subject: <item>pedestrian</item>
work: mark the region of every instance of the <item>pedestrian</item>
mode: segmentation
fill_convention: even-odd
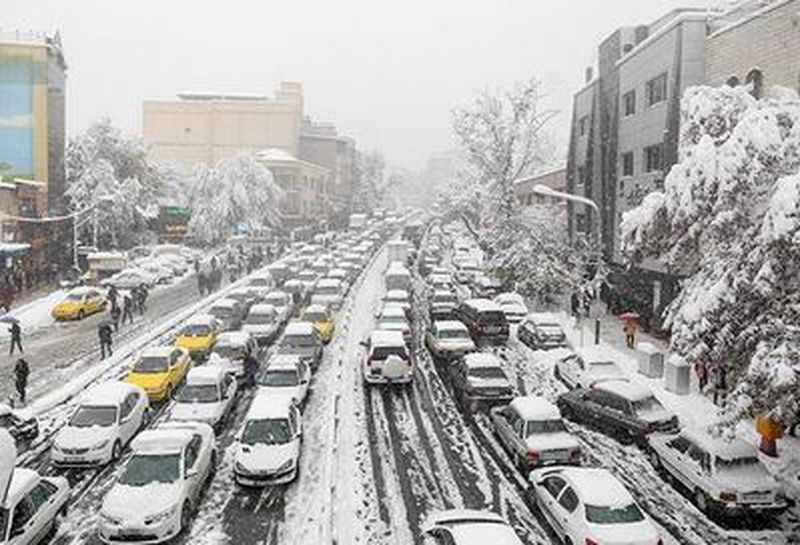
[[[107,298],[111,305],[112,309],[117,306],[118,295],[118,291],[115,285],[110,285],[107,295]]]
[[[699,389],[701,393],[704,392],[708,382],[708,368],[707,364],[704,359],[699,359],[695,364],[695,371],[698,377]]]
[[[146,310],[146,301],[148,296],[148,292],[146,286],[139,286],[135,292],[136,306],[138,308],[140,315],[143,315]]]
[[[206,287],[207,279],[206,281],[206,276],[204,272],[199,272],[197,276],[198,280],[198,289],[201,296],[205,295]]]
[[[714,368],[713,380],[714,389],[713,400],[714,404],[718,404],[718,402],[723,400],[727,389],[727,369],[723,364],[719,363]]]
[[[133,301],[131,295],[128,293],[126,293],[123,298],[123,304],[122,323],[123,325],[128,321],[133,324]]]
[[[103,360],[108,356],[113,355],[112,346],[112,332],[111,325],[105,321],[98,326],[98,333],[101,349],[101,356]]]
[[[258,361],[252,353],[248,352],[245,357],[243,361],[244,373],[244,383],[246,387],[251,387],[255,385],[255,379],[259,364]]]
[[[624,320],[623,331],[626,338],[626,344],[629,349],[635,349],[635,342],[636,324],[635,320]]]
[[[30,371],[28,363],[23,358],[19,358],[16,363],[14,368],[15,382],[16,389],[19,396],[20,400],[23,405],[26,403],[26,391],[29,373]]]
[[[572,316],[576,318],[579,316],[580,306],[580,298],[577,290],[572,292],[571,301],[571,310]]]
[[[117,304],[111,307],[110,314],[114,327],[114,332],[118,332],[119,328],[119,324],[121,312],[120,308]]]
[[[11,335],[11,340],[9,356],[14,354],[15,345],[21,353],[25,353],[21,344],[21,328],[18,322],[14,320],[9,328],[9,331]]]

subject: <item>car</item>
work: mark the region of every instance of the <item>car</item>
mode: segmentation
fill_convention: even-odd
[[[495,407],[490,410],[490,418],[494,431],[500,442],[520,470],[526,473],[534,468],[550,465],[580,464],[581,450],[577,439],[568,432],[557,407],[553,404],[540,396],[515,397],[508,405]]]
[[[402,307],[409,319],[412,319],[411,312],[411,299],[408,291],[404,290],[388,290],[383,299],[385,305],[393,305]]]
[[[386,291],[397,290],[401,290],[410,292],[411,288],[411,274],[405,266],[397,262],[391,262],[384,275],[384,282]]]
[[[183,384],[176,392],[168,413],[171,421],[193,421],[206,423],[218,432],[226,418],[231,412],[236,399],[237,385],[235,378],[223,365],[208,364],[194,368],[189,371]]]
[[[155,284],[166,284],[173,278],[174,274],[170,269],[155,261],[147,261],[137,264],[138,268],[150,274],[153,278]]]
[[[343,302],[343,293],[344,291],[342,282],[337,279],[325,278],[316,283],[311,296],[311,303],[327,305],[334,310],[338,310],[341,306]]]
[[[119,472],[114,483],[103,499],[100,509],[98,533],[101,540],[107,543],[133,542],[144,543],[161,543],[171,540],[190,525],[192,514],[200,503],[206,482],[213,476],[216,465],[216,442],[212,428],[206,424],[197,422],[164,422],[154,429],[144,430],[131,444],[132,453]]]
[[[679,427],[678,417],[665,409],[647,387],[625,380],[608,380],[596,384],[590,389],[577,389],[562,395],[557,399],[557,404],[565,418],[576,422],[593,425],[626,444],[634,443],[644,446],[647,435],[656,432],[668,433],[677,431]]]
[[[272,304],[267,304],[261,303],[251,307],[241,327],[242,331],[250,334],[260,346],[266,345],[270,343],[276,338],[279,333],[281,325],[279,318],[278,312]]]
[[[71,290],[66,294],[65,298],[54,306],[51,312],[52,317],[57,321],[66,320],[81,320],[85,317],[105,310],[107,305],[106,297],[98,289],[90,287],[79,287]]]
[[[455,311],[459,304],[457,296],[454,292],[448,289],[437,289],[430,295],[429,312],[431,321],[442,320],[452,320],[455,316]]]
[[[306,293],[312,293],[316,287],[317,282],[321,279],[320,275],[309,269],[301,270],[297,275],[297,280],[301,282],[305,287]]]
[[[440,362],[447,362],[455,360],[476,349],[475,344],[470,335],[465,325],[459,321],[451,320],[442,320],[440,321],[434,321],[426,330],[425,339],[425,343],[435,361]]]
[[[484,409],[488,409],[497,405],[506,405],[514,398],[514,390],[508,377],[503,369],[502,363],[496,355],[483,352],[473,352],[465,355],[454,363],[450,368],[451,379],[455,396],[464,411],[469,415]]]
[[[147,426],[150,420],[150,411],[147,393],[139,386],[119,381],[110,381],[93,387],[85,393],[64,426],[59,429],[52,442],[51,459],[54,465],[60,467],[87,467],[103,465],[119,459],[123,449],[141,429]]]
[[[470,284],[480,275],[481,269],[477,261],[470,258],[460,261],[456,261],[457,270],[456,268],[455,279],[462,284]]]
[[[522,321],[528,313],[528,310],[523,297],[519,293],[508,292],[506,293],[501,293],[494,298],[494,302],[499,305],[505,315],[508,322],[511,323],[518,323]]]
[[[12,471],[8,483],[8,487],[0,498],[0,543],[7,545],[29,545],[47,541],[46,536],[55,534],[60,519],[66,516],[70,497],[70,487],[66,477],[44,476],[31,469],[16,466]]]
[[[730,440],[709,435],[706,431],[695,428],[685,428],[675,435],[653,434],[648,437],[648,452],[652,465],[688,492],[698,509],[709,515],[723,517],[760,515],[773,516],[785,511],[789,504],[780,485],[759,459],[757,448],[738,438]]]
[[[302,437],[302,417],[295,401],[291,396],[276,396],[256,394],[246,415],[241,429],[236,436],[234,459],[234,477],[236,482],[242,486],[259,487],[289,483],[297,478]]]
[[[234,299],[224,298],[215,302],[208,311],[208,314],[212,315],[221,323],[223,331],[231,331],[239,329],[246,310],[240,302]]]
[[[529,313],[524,319],[520,325],[517,332],[517,337],[520,342],[532,350],[550,350],[556,348],[565,348],[567,345],[567,340],[563,328],[555,316],[545,313]]]
[[[310,305],[302,312],[301,320],[313,323],[317,331],[322,342],[328,344],[332,340],[335,329],[335,323],[333,315],[329,308],[323,305],[316,304]]]
[[[0,403],[0,430],[6,430],[16,442],[29,442],[36,438],[39,434],[39,427],[38,420],[34,417],[15,410],[7,404]]]
[[[500,280],[484,274],[478,274],[473,277],[472,288],[473,297],[477,298],[494,299],[503,290],[503,284]]]
[[[614,361],[608,347],[603,345],[592,345],[579,348],[574,352],[566,350],[556,354],[554,373],[555,377],[560,380],[569,388],[589,388],[605,380],[624,379],[625,375],[621,367]]]
[[[104,286],[113,286],[120,290],[130,290],[137,289],[141,287],[151,287],[155,285],[157,281],[156,276],[146,270],[139,268],[128,268],[101,281],[100,284]]]
[[[509,324],[500,306],[488,299],[468,299],[460,304],[455,311],[456,318],[466,325],[473,339],[477,345],[492,344],[504,344],[509,338]]]
[[[268,272],[272,279],[273,279],[274,287],[281,287],[290,278],[291,274],[288,264],[284,262],[274,262],[266,267],[263,271]]]
[[[523,543],[508,523],[501,517],[493,512],[468,510],[451,510],[432,514],[423,528],[424,545],[523,545]]]
[[[448,273],[442,274],[437,273],[433,274],[430,274],[428,278],[428,284],[433,294],[438,291],[447,292],[454,292],[454,286],[451,277]]]
[[[330,269],[326,276],[327,278],[340,280],[344,286],[354,277],[355,272],[355,268],[352,263],[348,262],[340,261],[337,268]]]
[[[277,323],[284,324],[289,321],[293,310],[292,300],[290,294],[281,290],[273,290],[265,296],[263,303],[272,305],[275,309],[277,313]]]
[[[192,358],[204,358],[210,353],[222,328],[221,323],[213,316],[209,314],[199,314],[188,319],[181,329],[175,340],[174,345],[187,350]]]
[[[275,285],[275,280],[270,271],[262,270],[249,275],[247,279],[247,286],[272,289]]]
[[[306,365],[310,366],[312,370],[316,370],[322,362],[323,345],[314,323],[303,321],[292,321],[287,326],[278,344],[277,354],[291,354],[299,356]]]
[[[259,302],[262,298],[261,292],[263,288],[249,286],[235,289],[229,292],[225,296],[226,298],[235,300],[239,302],[245,315],[251,306]]]
[[[623,543],[627,545],[661,545],[662,539],[654,524],[621,483],[607,469],[582,467],[558,467],[532,470],[529,475],[530,493],[534,503],[562,542],[577,545]]]
[[[180,256],[166,254],[153,259],[153,263],[166,269],[171,273],[172,277],[179,277],[184,275],[188,270],[186,263]]]
[[[279,395],[292,397],[300,406],[305,402],[308,392],[311,379],[311,371],[309,366],[305,364],[298,355],[283,355],[279,354],[271,357],[268,361],[265,369],[261,371],[257,379],[258,393],[272,396]]]
[[[219,335],[211,353],[228,362],[227,370],[239,379],[243,378],[245,374],[244,363],[245,359],[249,356],[256,358],[260,355],[260,349],[256,340],[248,331],[228,331]]]
[[[147,394],[151,402],[157,402],[170,398],[175,389],[182,381],[191,366],[191,358],[187,349],[178,347],[162,346],[145,349],[132,366],[126,378],[127,382],[140,386]]]
[[[283,283],[283,289],[291,296],[293,301],[298,301],[302,304],[307,300],[309,291],[304,283],[298,279],[292,278]]]
[[[393,304],[385,304],[377,317],[376,328],[380,330],[393,331],[397,331],[401,332],[406,343],[410,348],[412,341],[412,332],[406,312],[401,306]]]
[[[409,384],[413,381],[414,367],[414,360],[401,331],[393,330],[374,330],[366,341],[362,343],[366,350],[363,367],[364,381],[368,384]]]

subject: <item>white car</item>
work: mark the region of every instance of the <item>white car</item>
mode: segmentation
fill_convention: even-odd
[[[348,281],[351,276],[351,272],[343,268],[334,268],[329,270],[326,276],[327,278],[340,280],[344,284]],[[341,265],[345,265],[347,263],[342,262]]]
[[[271,273],[265,270],[264,270],[253,273],[249,276],[247,282],[248,286],[263,288],[267,288],[271,289],[275,283]]]
[[[556,360],[554,371],[556,378],[560,379],[570,388],[588,388],[605,380],[626,379],[625,374],[618,364],[614,362],[609,353],[609,347],[602,345],[593,345],[579,348],[573,353],[567,353]]]
[[[759,460],[756,448],[738,438],[728,441],[722,438],[714,437],[699,429],[684,429],[677,435],[652,434],[648,437],[650,458],[655,468],[666,473],[688,490],[697,507],[709,515],[746,515],[750,513],[778,514],[789,507],[780,485]]]
[[[138,267],[152,275],[156,284],[163,284],[169,282],[174,276],[172,270],[155,261],[148,261],[140,264]]]
[[[384,303],[402,307],[408,316],[410,312],[411,306],[411,301],[409,293],[405,290],[388,290],[383,299]]]
[[[180,256],[169,254],[165,254],[154,259],[153,262],[169,270],[174,277],[179,277],[184,275],[188,271],[188,267],[185,261]]]
[[[638,505],[627,490],[608,470],[600,468],[564,467],[537,469],[529,474],[531,492],[536,505],[561,540],[566,543],[581,544],[661,545],[662,541],[659,532],[649,517]]]
[[[343,286],[340,280],[328,278],[324,278],[317,283],[312,293],[311,300],[311,304],[320,304],[328,306],[334,310],[338,310],[341,306],[343,301]]]
[[[137,268],[126,269],[108,278],[101,281],[101,285],[106,286],[113,286],[120,290],[130,290],[144,286],[151,287],[156,284],[157,280],[156,276],[145,270]]]
[[[257,357],[260,351],[258,344],[254,338],[249,332],[243,331],[229,331],[219,334],[211,353],[229,361],[229,366],[227,370],[233,373],[236,377],[240,378],[244,376],[244,360],[249,355]]]
[[[220,365],[207,364],[202,366],[193,368],[188,372],[183,385],[176,393],[168,414],[170,419],[176,421],[192,421],[203,422],[218,431],[225,419],[232,410],[237,391],[237,382],[230,372]]]
[[[241,330],[248,333],[253,336],[259,345],[263,345],[268,344],[277,337],[280,329],[280,321],[278,312],[274,306],[270,304],[258,304],[251,307],[247,316],[242,325]]]
[[[116,481],[104,498],[100,510],[99,537],[106,543],[134,542],[141,543],[160,543],[172,539],[189,526],[193,512],[200,503],[205,484],[215,471],[216,459],[216,442],[212,428],[206,424],[195,422],[166,422],[153,429],[142,432],[132,443],[132,454],[120,471]]]
[[[54,534],[60,518],[66,516],[70,492],[69,484],[65,478],[40,476],[36,471],[18,466],[12,472],[5,497],[0,496],[0,542],[4,545],[28,545],[46,541],[45,535]]]
[[[407,345],[411,346],[412,336],[411,329],[407,315],[402,306],[386,303],[377,318],[376,328],[380,330],[391,331],[397,331],[401,333]]]
[[[309,269],[301,270],[297,275],[297,280],[304,284],[306,293],[312,293],[320,279],[319,275],[313,271]]]
[[[505,315],[508,322],[513,323],[517,323],[521,322],[529,312],[522,296],[516,293],[501,293],[494,298],[495,303],[499,305]]]
[[[465,510],[452,510],[432,515],[423,529],[424,545],[524,545],[509,524],[498,515],[492,512]]]
[[[77,408],[70,417],[65,426],[60,429],[54,438],[51,453],[52,462],[57,466],[91,466],[100,465],[119,459],[123,449],[134,436],[149,423],[150,417],[148,395],[141,387],[122,381],[111,381],[94,386],[84,394]]]
[[[305,401],[308,393],[311,376],[310,367],[304,363],[298,355],[282,355],[278,354],[272,356],[267,363],[266,369],[259,374],[258,381],[258,393],[271,396],[285,396],[292,397],[297,403],[302,405]]]
[[[466,326],[461,321],[447,320],[435,321],[426,329],[425,343],[433,358],[438,361],[449,361],[454,360],[470,352],[474,351],[476,347]]]
[[[302,418],[295,401],[291,396],[273,396],[260,394],[255,396],[244,420],[241,430],[237,433],[234,460],[234,473],[236,482],[241,485],[256,487],[289,483],[297,477],[302,435]]]
[[[264,298],[263,303],[272,305],[275,309],[278,315],[278,322],[282,324],[288,322],[292,311],[292,302],[291,297],[287,292],[280,290],[276,290],[268,293]]]

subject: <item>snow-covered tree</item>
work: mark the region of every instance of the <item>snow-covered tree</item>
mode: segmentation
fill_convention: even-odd
[[[212,169],[202,164],[196,167],[192,177],[191,209],[192,213],[188,228],[190,236],[199,241],[210,244],[224,241],[239,228],[250,230],[267,226],[278,227],[281,223],[280,202],[283,197],[283,192],[274,179],[272,173],[251,154],[242,154],[232,158],[220,160]]]
[[[640,206],[622,216],[623,249],[634,262],[649,256],[661,257],[674,271],[687,275],[679,295],[666,310],[666,323],[671,329],[671,349],[693,363],[700,360],[727,368],[731,390],[723,421],[732,422],[746,415],[767,414],[788,420],[799,417],[798,362],[800,358],[800,138],[800,101],[794,92],[775,88],[769,97],[756,101],[745,88],[718,88],[698,87],[687,90],[682,101],[682,125],[679,160],[666,177],[663,192],[650,193]]]
[[[193,189],[192,184],[192,176],[185,173],[185,170],[178,165],[171,162],[161,162],[156,165],[159,181],[157,192],[158,199],[172,203],[178,206],[188,207],[190,203],[190,197]]]
[[[379,205],[385,189],[384,178],[385,160],[379,152],[375,151],[364,152],[356,150],[353,168],[353,181],[351,211],[356,212],[369,212]]]

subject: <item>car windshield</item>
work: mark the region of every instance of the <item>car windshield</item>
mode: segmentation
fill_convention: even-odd
[[[244,350],[243,347],[226,344],[219,344],[214,346],[213,353],[214,353],[224,358],[231,359],[235,359],[242,358],[244,354]]]
[[[315,344],[313,335],[285,335],[281,342],[281,346],[288,347],[311,347]]]
[[[210,403],[219,401],[219,394],[217,385],[213,384],[186,384],[180,389],[176,395],[176,401],[186,403]]]
[[[455,295],[449,294],[436,294],[433,299],[434,303],[456,303],[457,299]]]
[[[138,359],[134,366],[134,371],[141,373],[159,373],[167,371],[167,359],[163,357],[144,356]]]
[[[376,360],[384,360],[393,355],[405,359],[407,358],[407,354],[405,348],[400,346],[379,346],[374,348],[372,352],[371,359]]]
[[[602,370],[607,370],[615,366],[615,363],[611,361],[592,361],[588,362],[588,366],[595,369]]]
[[[265,299],[265,303],[273,305],[277,307],[286,306],[287,303],[285,295],[278,295],[272,294],[274,295],[268,295]]]
[[[298,385],[298,380],[297,371],[290,369],[282,369],[270,370],[268,369],[262,376],[259,384],[263,386],[276,387],[293,387]]]
[[[268,419],[248,420],[245,425],[243,430],[241,442],[247,445],[265,444],[269,445],[284,444],[288,443],[290,439],[289,426],[288,420],[284,418],[278,419]]]
[[[257,313],[255,314],[251,313],[246,320],[246,325],[266,325],[271,324],[275,321],[274,319],[274,315],[269,313]]]
[[[391,294],[386,297],[386,301],[388,302],[399,303],[406,303],[408,302],[408,298],[406,295],[402,294]]]
[[[194,337],[207,336],[211,333],[211,327],[207,325],[201,324],[192,324],[184,327],[182,334],[184,336]]]
[[[315,291],[319,295],[338,295],[340,290],[338,286],[318,286]]]
[[[482,379],[505,379],[507,378],[502,369],[498,367],[480,367],[476,368],[470,368],[468,372],[469,377],[477,378]]]
[[[758,458],[753,456],[743,456],[730,459],[717,458],[716,462],[716,466],[719,471],[727,471],[734,470],[746,467],[759,466],[760,462]]]
[[[467,330],[459,329],[445,329],[439,331],[439,337],[442,339],[469,339],[470,335]]]
[[[269,287],[272,281],[268,278],[254,278],[249,281],[249,285],[251,286],[260,287]]]
[[[596,524],[619,524],[639,522],[644,520],[644,515],[636,504],[632,503],[625,506],[618,507],[586,505],[586,518],[588,522]]]
[[[554,420],[527,421],[526,432],[527,436],[542,434],[565,432],[566,430],[564,423],[559,419],[552,419]]]
[[[67,295],[66,300],[69,301],[75,302],[79,302],[83,299],[84,295],[85,294],[77,294],[73,293]]]
[[[229,307],[213,307],[210,312],[214,316],[218,318],[226,318],[232,316],[232,309]]]
[[[643,415],[657,413],[661,413],[665,411],[663,406],[654,396],[650,396],[643,399],[637,400],[633,402],[634,411],[638,415]]]
[[[106,427],[114,424],[117,419],[117,408],[113,406],[81,406],[71,417],[68,424],[72,427],[82,428],[96,426]]]
[[[180,454],[172,454],[148,455],[135,455],[130,458],[119,478],[119,484],[135,487],[145,486],[152,483],[171,483],[177,481],[180,475]]]
[[[303,316],[303,321],[315,322],[319,322],[326,321],[326,316],[324,312],[306,312]]]
[[[484,323],[494,324],[497,323],[505,323],[505,316],[502,312],[498,311],[486,311],[480,313],[480,321]]]

